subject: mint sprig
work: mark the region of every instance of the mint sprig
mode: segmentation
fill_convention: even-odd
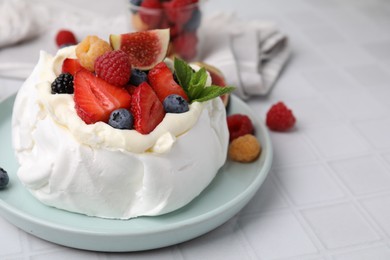
[[[193,70],[186,62],[178,58],[175,58],[174,63],[174,67],[176,76],[180,84],[186,93],[191,103],[196,101],[201,102],[207,101],[222,95],[232,92],[236,88],[229,86],[222,87],[213,85],[209,86],[206,86],[207,76],[207,70],[203,67],[199,70],[195,72]]]

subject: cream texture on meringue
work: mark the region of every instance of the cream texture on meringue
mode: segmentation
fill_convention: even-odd
[[[31,75],[22,86],[17,95],[14,106],[12,122],[12,134],[14,150],[20,166],[17,173],[21,182],[38,200],[47,205],[70,211],[97,217],[127,219],[142,216],[152,216],[168,213],[186,205],[201,193],[211,182],[226,159],[229,133],[227,128],[225,107],[219,98],[202,103],[196,102],[192,103],[188,112],[180,114],[167,113],[162,122],[149,134],[143,135],[134,130],[123,130],[115,129],[103,122],[87,125],[77,115],[72,94],[51,94],[51,83],[60,73],[64,58],[75,58],[74,47],[67,47],[58,51],[57,55],[53,56],[41,51],[39,61]]]

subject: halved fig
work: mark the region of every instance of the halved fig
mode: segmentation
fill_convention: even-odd
[[[137,69],[144,70],[149,70],[166,57],[167,53],[170,36],[169,29],[158,29],[152,30],[139,32],[135,32],[124,34],[110,34],[110,43],[113,49],[116,50],[120,49],[128,54],[130,63],[132,67]]]

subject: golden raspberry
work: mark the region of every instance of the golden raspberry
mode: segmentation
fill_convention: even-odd
[[[235,139],[230,143],[228,151],[228,155],[231,160],[246,163],[255,161],[259,156],[261,152],[261,146],[257,139],[254,135],[250,134],[246,134]]]
[[[109,51],[113,51],[109,43],[101,39],[96,36],[87,36],[77,45],[76,50],[76,55],[78,58],[81,65],[85,68],[92,72],[94,72],[94,64],[96,59],[100,56]]]

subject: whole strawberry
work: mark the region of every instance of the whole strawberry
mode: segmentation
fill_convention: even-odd
[[[295,124],[296,120],[291,110],[282,102],[277,102],[279,103],[274,104],[267,113],[266,122],[267,126],[272,130],[275,131],[279,131],[281,132],[286,131],[292,128]]]
[[[109,83],[113,85],[119,86],[123,86],[129,81],[131,74],[131,67],[128,56],[124,51],[120,50],[113,51],[107,52],[96,59],[95,64],[95,71],[98,77],[102,78]]]

